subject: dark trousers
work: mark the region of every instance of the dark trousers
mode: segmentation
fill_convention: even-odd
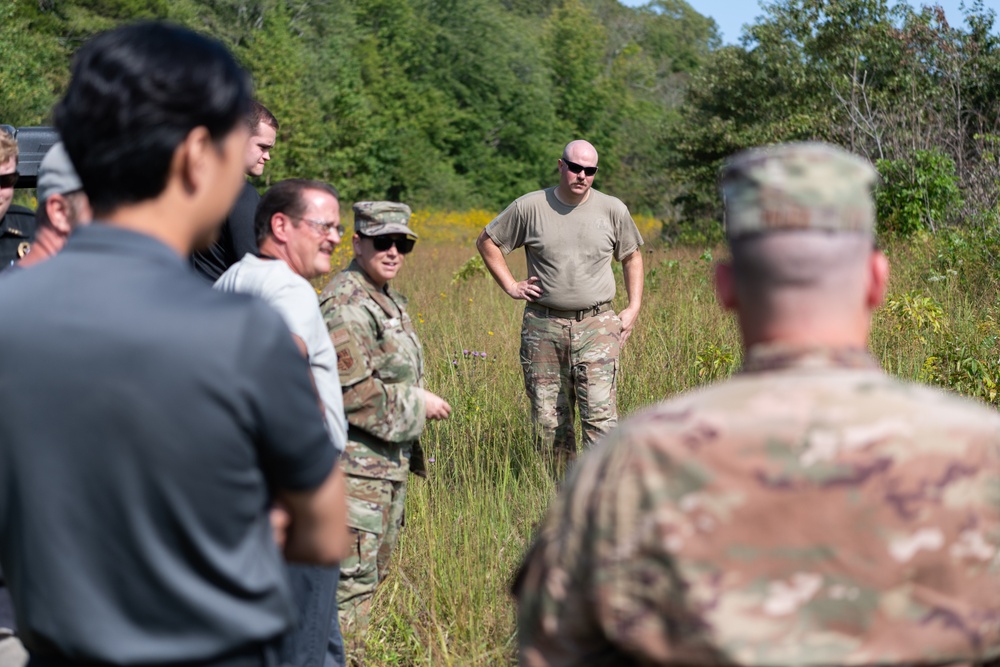
[[[339,577],[339,567],[322,567],[287,563],[286,568],[297,613],[296,626],[284,636],[280,644],[279,655],[281,667],[344,667],[343,645],[336,610],[336,600]]]

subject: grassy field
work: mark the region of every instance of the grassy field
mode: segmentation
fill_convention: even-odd
[[[451,420],[429,426],[423,439],[432,471],[427,481],[410,476],[405,529],[390,574],[377,595],[367,644],[370,665],[515,665],[514,607],[507,588],[520,558],[555,489],[529,442],[528,410],[517,356],[522,305],[511,300],[483,273],[466,270],[467,279],[454,281],[454,276],[475,253],[474,239],[490,215],[474,212],[468,215],[417,213],[414,226],[422,236],[395,285],[410,298],[410,310],[425,346],[428,388],[445,397],[454,406]],[[941,235],[888,246],[894,272],[887,306],[877,314],[871,347],[886,369],[901,376],[948,386],[996,404],[1000,370],[997,287],[990,250],[969,236]],[[720,248],[661,248],[654,241],[643,248],[646,273],[644,309],[623,355],[619,405],[623,415],[697,385],[727,376],[740,364],[739,339],[732,320],[716,306],[711,283],[712,264],[726,252]],[[520,251],[508,258],[516,277],[526,272]],[[347,242],[334,259],[335,266],[346,266],[350,252]],[[645,239],[656,238],[655,221],[642,221]]]

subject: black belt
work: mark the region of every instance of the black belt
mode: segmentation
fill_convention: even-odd
[[[607,302],[582,310],[558,310],[534,303],[528,303],[525,307],[546,317],[555,317],[569,319],[574,319],[578,321],[612,310],[612,306],[611,302]]]

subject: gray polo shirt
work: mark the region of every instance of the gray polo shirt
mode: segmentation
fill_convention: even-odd
[[[0,314],[0,339],[0,561],[15,604],[19,632],[30,651],[90,661],[138,664],[202,660],[278,636],[289,626],[294,615],[278,549],[273,542],[266,512],[274,489],[304,490],[318,486],[337,460],[311,387],[305,362],[279,316],[265,304],[247,297],[215,291],[169,248],[150,237],[98,223],[75,232],[63,252],[51,260],[0,281]]]

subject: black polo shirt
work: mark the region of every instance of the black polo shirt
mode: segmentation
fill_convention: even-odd
[[[273,489],[313,489],[325,479],[337,459],[310,384],[307,365],[278,314],[254,298],[215,291],[174,252],[153,238],[100,223],[76,230],[59,256],[0,280],[0,312],[19,314],[0,320],[0,562],[16,608],[19,634],[30,651],[89,661],[134,664],[199,661],[278,636],[289,626],[293,613],[279,551],[272,540],[267,511]]]
[[[218,238],[209,248],[192,254],[191,262],[197,272],[213,283],[231,266],[241,259],[245,254],[258,252],[255,230],[254,219],[256,208],[261,198],[258,192],[249,182],[245,183],[234,205],[221,228]]]

